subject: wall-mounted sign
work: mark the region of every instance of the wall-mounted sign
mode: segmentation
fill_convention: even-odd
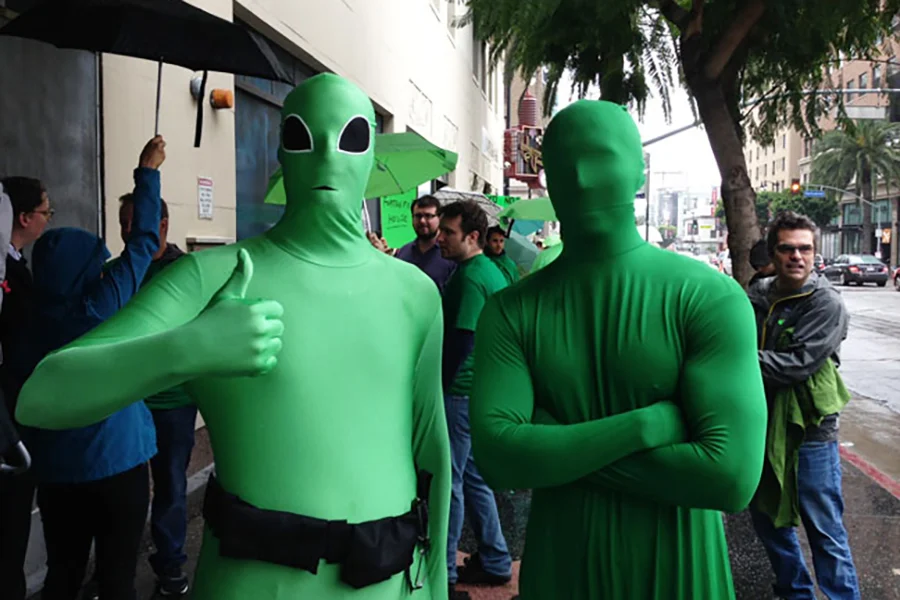
[[[209,220],[213,219],[213,182],[212,178],[198,177],[198,214],[199,218]]]

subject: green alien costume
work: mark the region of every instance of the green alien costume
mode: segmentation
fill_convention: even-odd
[[[476,377],[470,405],[474,456],[484,477],[496,489],[534,488],[520,580],[521,600],[567,599],[624,600],[720,600],[734,597],[721,511],[736,512],[748,505],[760,478],[766,432],[766,406],[756,347],[754,316],[747,297],[736,282],[694,261],[644,243],[634,225],[633,193],[642,185],[643,161],[639,131],[623,107],[607,102],[579,101],[555,115],[544,137],[544,161],[551,197],[562,226],[565,246],[559,259],[488,301],[476,331]]]
[[[288,96],[283,108],[281,158],[288,201],[283,219],[263,236],[184,257],[151,281],[119,314],[76,342],[43,360],[23,390],[17,414],[22,424],[50,428],[76,427],[99,421],[127,404],[184,382],[208,425],[220,487],[258,508],[356,524],[406,514],[416,496],[416,467],[434,474],[429,497],[431,550],[423,561],[417,548],[410,575],[421,573],[425,589],[413,592],[404,573],[356,590],[339,579],[341,565],[318,562],[318,574],[265,562],[221,557],[219,539],[206,530],[193,597],[204,600],[447,598],[445,554],[450,485],[449,445],[441,389],[442,308],[437,288],[418,268],[375,251],[364,236],[360,206],[373,161],[374,109],[366,94],[344,79],[327,73],[307,80]]]

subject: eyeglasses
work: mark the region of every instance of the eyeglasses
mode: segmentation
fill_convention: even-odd
[[[437,218],[438,214],[428,213],[413,213],[413,220],[431,220]]]
[[[780,244],[776,246],[776,251],[781,254],[787,255],[791,255],[798,251],[804,255],[812,254],[814,250],[814,245],[802,245],[798,246],[787,244]]]
[[[31,213],[35,213],[44,215],[47,219],[48,221],[51,220],[55,213],[55,210],[51,208],[52,209],[42,210],[38,210],[30,211]]]

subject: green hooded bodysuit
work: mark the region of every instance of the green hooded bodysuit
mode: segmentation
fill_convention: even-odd
[[[99,421],[130,403],[185,382],[209,428],[219,482],[225,490],[258,507],[324,519],[359,523],[407,513],[416,494],[416,466],[432,473],[429,526],[432,549],[423,565],[417,557],[412,566],[413,577],[421,566],[425,589],[412,593],[403,574],[357,590],[339,581],[340,566],[320,561],[317,574],[264,562],[220,557],[217,540],[207,529],[192,597],[202,600],[447,598],[446,540],[450,485],[449,445],[441,388],[442,310],[437,288],[419,269],[374,250],[363,233],[360,206],[373,161],[374,111],[371,102],[354,84],[328,73],[309,79],[288,96],[283,107],[281,159],[287,196],[286,212],[278,225],[260,237],[184,257],[153,279],[120,313],[84,337],[43,360],[21,393],[17,416],[22,424],[52,429],[78,427]]]
[[[476,331],[476,375],[470,408],[474,457],[484,477],[496,489],[534,488],[520,580],[521,600],[721,600],[735,597],[720,511],[735,512],[747,506],[760,480],[766,431],[766,404],[757,355],[754,315],[745,293],[736,282],[693,260],[645,244],[634,226],[633,198],[643,179],[642,145],[636,125],[623,107],[607,102],[579,101],[555,115],[544,137],[544,159],[550,194],[564,234],[564,248],[559,259],[488,301]]]

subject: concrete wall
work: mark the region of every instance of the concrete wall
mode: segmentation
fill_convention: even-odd
[[[185,249],[185,238],[208,236],[231,238],[235,237],[235,154],[233,110],[213,110],[205,100],[202,144],[198,150],[193,147],[197,103],[190,94],[190,80],[194,72],[166,64],[163,71],[160,131],[167,141],[167,157],[162,169],[162,192],[170,211],[169,235],[171,241]],[[115,256],[123,246],[118,233],[118,197],[134,188],[132,174],[143,146],[154,134],[157,65],[149,61],[104,54],[102,60],[106,214],[105,219],[108,246]],[[211,178],[214,186],[214,207],[212,221],[198,218],[198,177]],[[193,3],[225,19],[232,19],[231,0],[201,0]],[[214,88],[233,89],[233,76],[210,72],[206,92]]]
[[[234,13],[317,69],[335,72],[353,81],[369,94],[379,111],[386,115],[386,132],[401,132],[411,129],[439,145],[459,153],[460,158],[456,173],[450,176],[450,186],[472,190],[472,174],[500,189],[502,184],[501,162],[503,121],[503,100],[500,71],[491,75],[484,91],[473,75],[473,54],[476,50],[471,27],[460,29],[453,27],[453,21],[464,14],[465,6],[458,0],[454,3],[443,0],[307,0],[303,2],[286,2],[282,0],[237,0]]]

